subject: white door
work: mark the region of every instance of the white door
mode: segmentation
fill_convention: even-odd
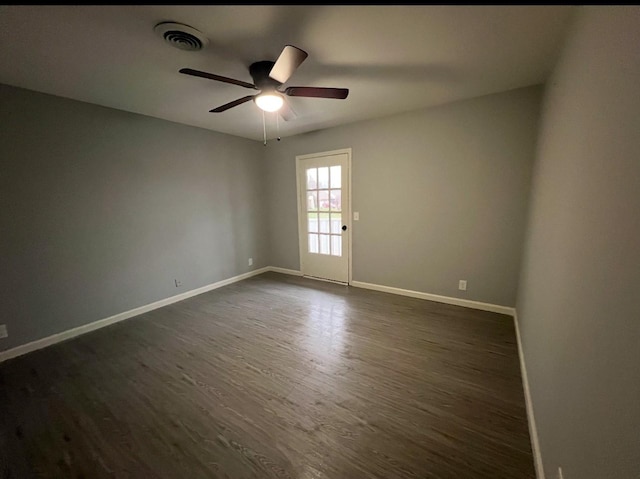
[[[350,184],[349,171],[351,151],[346,149],[341,151],[301,156],[296,157],[297,168],[301,268],[303,275],[318,278],[347,283],[349,279],[350,225],[349,184]]]

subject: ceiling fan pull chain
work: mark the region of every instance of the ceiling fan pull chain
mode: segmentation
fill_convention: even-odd
[[[266,130],[265,113],[263,109],[262,111],[263,129],[263,133],[264,143],[265,147],[267,145]]]
[[[279,132],[279,114],[277,111],[274,113],[276,117],[277,141],[281,141],[281,138]]]

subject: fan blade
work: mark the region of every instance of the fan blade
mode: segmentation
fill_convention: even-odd
[[[185,74],[217,81],[228,83],[252,89],[257,89],[255,85],[242,81],[209,73],[191,69],[189,68],[183,68],[178,72]]]
[[[223,105],[214,109],[210,110],[210,112],[217,113],[223,112],[229,109],[244,103],[253,99],[255,95],[249,95]]]
[[[270,71],[269,76],[274,79],[283,84],[288,80],[303,61],[307,58],[308,54],[304,51],[292,45],[286,45]]]
[[[289,96],[308,97],[340,99],[344,99],[348,97],[349,89],[339,88],[305,87],[292,86],[285,89],[283,93]]]
[[[291,106],[288,101],[285,100],[282,107],[281,107],[279,111],[278,111],[281,117],[284,121],[289,121],[293,120],[297,118],[297,114],[295,112],[291,107]]]

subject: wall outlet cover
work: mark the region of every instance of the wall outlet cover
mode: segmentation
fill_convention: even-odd
[[[467,281],[465,280],[459,280],[459,290],[463,290],[463,291],[467,289]]]
[[[175,279],[175,286],[178,287],[182,286],[182,281],[178,279]]]
[[[8,336],[7,326],[3,324],[1,325],[0,326],[0,339],[3,338],[7,338]]]

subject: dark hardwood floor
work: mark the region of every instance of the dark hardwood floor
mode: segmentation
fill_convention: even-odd
[[[419,478],[535,478],[513,323],[507,316],[272,273],[266,273],[0,364],[0,478],[294,478],[298,479]]]

